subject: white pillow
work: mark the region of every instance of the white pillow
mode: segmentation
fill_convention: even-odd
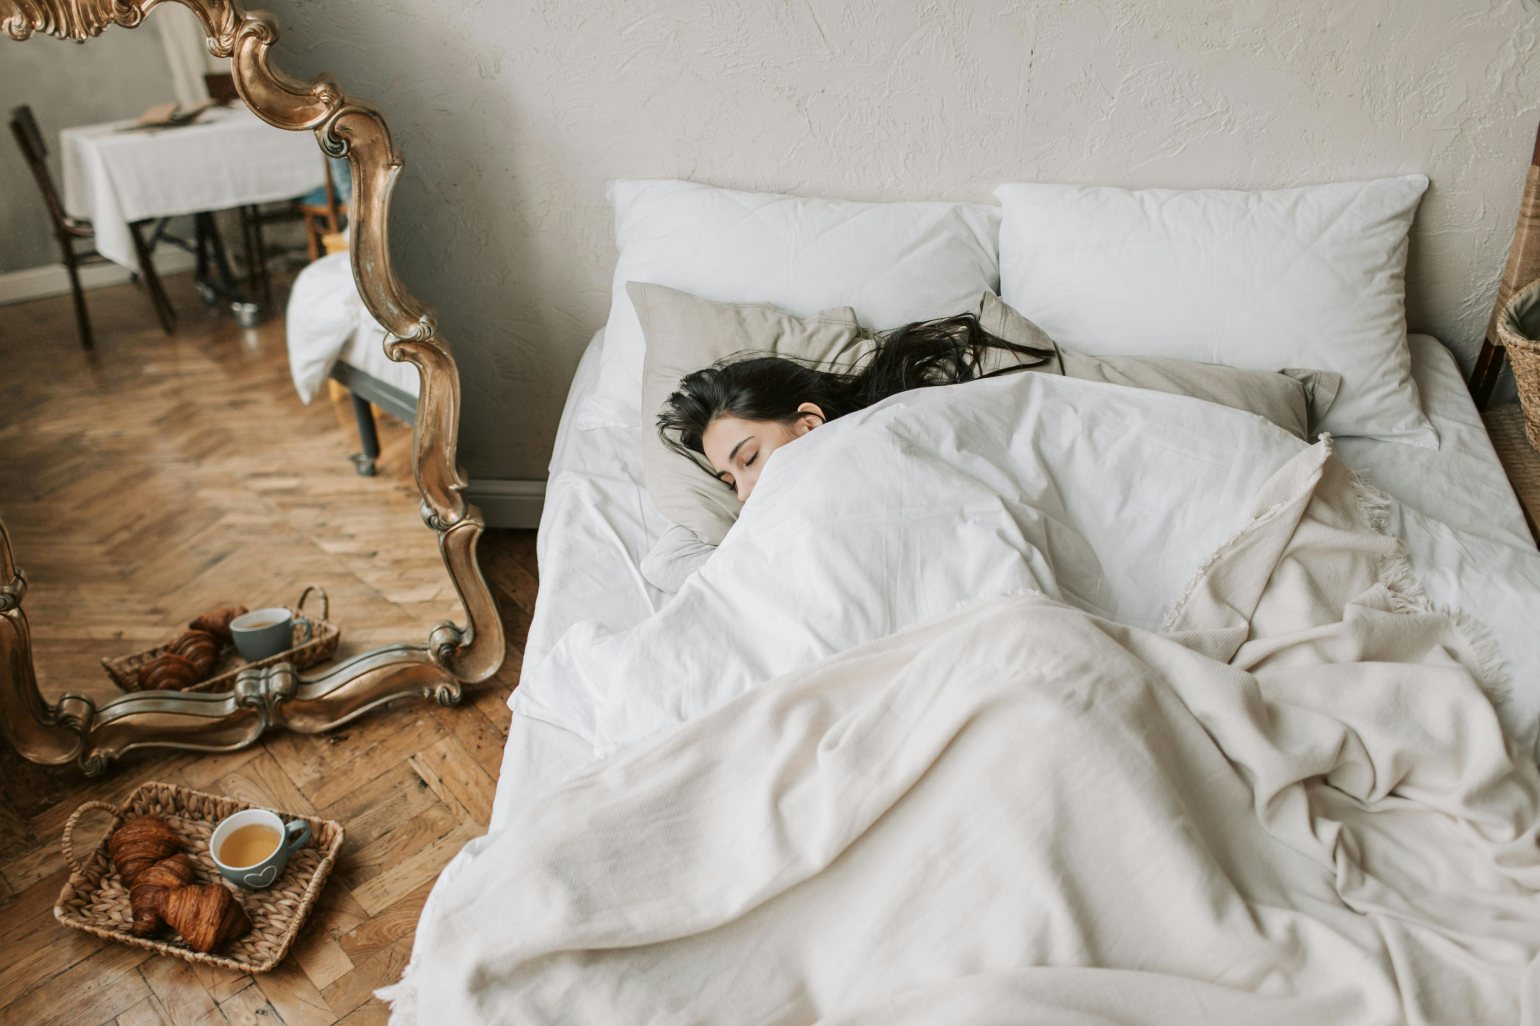
[[[1304,367],[1337,372],[1343,379],[1341,392],[1319,428],[1332,434],[1369,436],[1437,449],[1438,434],[1422,412],[1411,370],[1404,310],[1404,275],[1409,227],[1428,178],[1417,175],[1271,191],[1150,190],[1010,183],[995,190],[1003,208],[1000,248],[1003,299],[1066,347],[1093,355],[1164,357],[1258,370]]]
[[[578,428],[640,424],[644,337],[625,285],[628,281],[653,282],[719,302],[764,302],[803,317],[833,307],[852,307],[861,323],[883,328],[973,309],[981,292],[998,287],[998,209],[989,205],[936,202],[854,202],[732,191],[678,180],[616,181],[609,186],[619,252],[598,386],[576,421]]]

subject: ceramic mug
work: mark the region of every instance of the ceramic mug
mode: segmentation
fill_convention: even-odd
[[[261,889],[269,886],[281,876],[291,854],[304,845],[311,835],[309,823],[296,819],[286,824],[274,813],[261,809],[248,809],[225,818],[217,825],[210,838],[209,853],[215,864],[225,878],[244,888]],[[243,866],[230,865],[221,856],[221,849],[237,830],[247,827],[265,827],[272,832],[275,845],[271,852],[251,864]]]
[[[250,663],[274,656],[295,647],[293,632],[293,615],[287,608],[271,607],[248,612],[231,620],[230,627],[232,639],[239,654]],[[310,640],[310,623],[302,620],[303,634],[300,645]]]

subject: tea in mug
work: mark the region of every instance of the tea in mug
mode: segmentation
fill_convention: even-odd
[[[221,843],[218,853],[219,860],[229,867],[238,868],[256,865],[271,856],[278,848],[281,834],[268,825],[260,823],[251,823],[235,829]]]

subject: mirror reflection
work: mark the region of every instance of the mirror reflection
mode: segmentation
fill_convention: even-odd
[[[11,305],[0,327],[0,513],[31,584],[27,599],[37,677],[45,699],[72,691],[102,702],[136,688],[228,690],[238,669],[264,657],[318,668],[384,644],[420,640],[424,623],[464,618],[431,533],[421,523],[410,459],[417,371],[384,357],[382,330],[362,306],[349,268],[347,218],[351,187],[346,161],[326,158],[309,132],[286,132],[263,123],[236,98],[227,60],[208,57],[201,28],[190,12],[170,4],[136,32],[109,33],[86,48],[45,38],[7,51],[0,78],[10,130],[0,169],[15,187],[0,193],[0,301]],[[237,646],[243,627],[266,628],[267,644]],[[231,613],[243,609],[259,614],[230,628]],[[290,642],[273,648],[274,629]]]

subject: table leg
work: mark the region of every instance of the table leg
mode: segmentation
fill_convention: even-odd
[[[264,304],[270,306],[272,302],[271,283],[262,228],[262,218],[258,205],[250,205],[242,208],[242,214],[248,270],[248,293],[254,297],[260,295]]]
[[[194,215],[195,280],[205,304],[212,305],[218,298],[209,279],[209,252],[210,244],[204,214],[200,213]]]
[[[212,256],[221,282],[227,295],[234,297],[240,295],[233,271],[227,253],[212,212],[205,212],[202,216],[206,218],[208,229]]]
[[[198,283],[206,298],[210,294],[227,299],[238,323],[243,327],[254,327],[259,323],[262,309],[237,283],[212,211],[205,211],[194,216],[198,239]],[[217,277],[208,274],[211,262]]]

